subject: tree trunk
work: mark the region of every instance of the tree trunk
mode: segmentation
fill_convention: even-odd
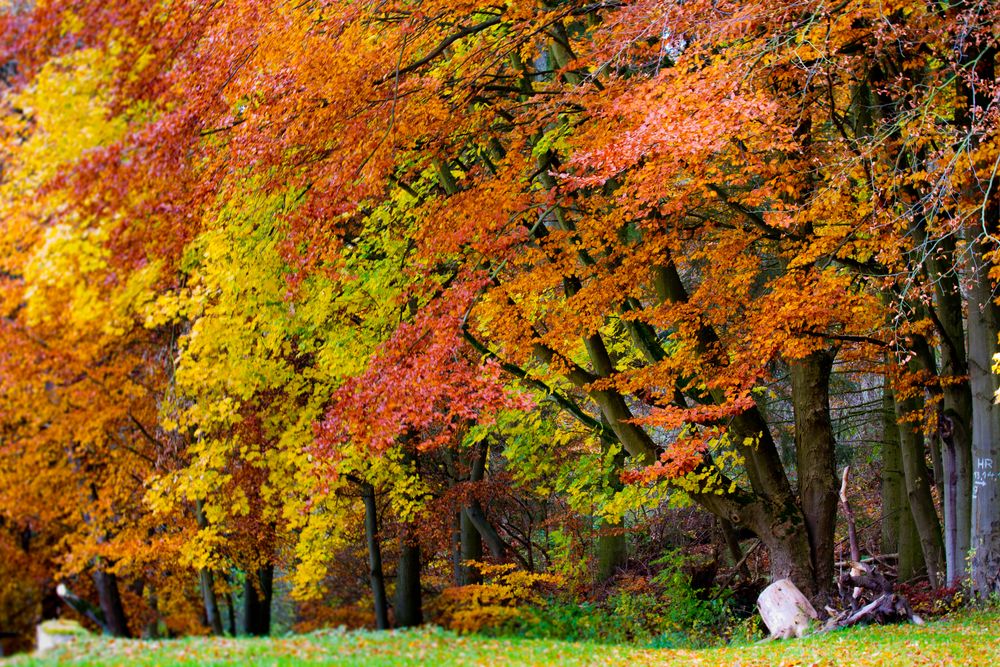
[[[214,588],[214,576],[211,570],[205,569],[199,570],[199,582],[203,599],[207,625],[211,628],[213,634],[218,636],[223,634],[222,621],[217,602],[217,598]]]
[[[881,494],[882,515],[881,520],[881,548],[884,553],[897,553],[899,546],[901,516],[903,512],[909,513],[908,505],[903,501],[902,492],[904,486],[898,427],[896,420],[892,393],[887,380],[883,390],[882,411],[883,434],[882,439]]]
[[[460,577],[459,585],[478,584],[481,580],[477,567],[466,564],[470,561],[481,562],[483,558],[483,539],[469,514],[468,509],[464,509],[460,514],[461,528],[460,536],[461,556],[462,562],[459,569]]]
[[[227,610],[227,625],[229,636],[236,636],[237,632],[236,627],[236,612],[232,590],[227,590],[224,597]]]
[[[412,527],[404,526],[400,539],[400,553],[397,574],[395,610],[395,621],[397,627],[411,627],[423,624],[420,574],[421,566],[420,547],[412,538]]]
[[[623,527],[622,520],[613,522],[605,520],[598,535],[597,548],[598,565],[597,578],[600,582],[606,581],[615,575],[619,568],[623,567],[627,560],[627,540]],[[622,490],[621,473],[625,463],[625,452],[620,447],[618,452],[608,461],[609,465],[605,479],[609,488],[616,492]],[[609,443],[602,441],[602,453],[604,458],[608,459]]]
[[[834,583],[834,547],[838,497],[835,464],[835,442],[829,408],[829,382],[834,356],[830,351],[818,351],[790,364],[795,426],[795,437],[799,495],[810,544],[816,588],[814,596],[832,592]]]
[[[252,573],[247,573],[244,589],[244,607],[245,629],[246,634],[253,636],[268,636],[270,632],[272,595],[273,591],[273,566],[268,565]]]
[[[973,553],[971,567],[973,590],[979,598],[985,599],[995,592],[1000,592],[1000,406],[996,405],[997,377],[991,370],[994,357],[998,353],[997,338],[1000,327],[1000,313],[994,302],[990,282],[987,276],[988,266],[978,249],[972,253],[975,264],[969,293],[968,316],[968,336],[970,379],[972,394],[972,445],[973,469],[971,545]]]
[[[992,373],[992,365],[998,350],[998,334],[1000,330],[1000,310],[996,305],[987,252],[996,250],[996,241],[1000,231],[1000,195],[993,165],[981,158],[977,168],[988,173],[993,169],[993,176],[985,180],[975,179],[966,196],[973,202],[982,202],[982,208],[968,224],[965,233],[971,266],[967,299],[969,375],[972,398],[972,460],[973,472],[971,534],[971,573],[973,592],[982,600],[1000,591],[1000,407],[996,404],[997,376]],[[975,127],[976,120],[986,117],[995,101],[996,60],[997,52],[995,41],[970,40],[959,47],[967,50],[961,54],[961,64],[974,71],[974,77],[956,76],[957,96],[955,119],[959,137],[969,137],[969,154],[974,155],[984,139],[982,127]],[[971,4],[963,1],[960,6]]]
[[[943,460],[943,492],[946,566],[948,584],[955,585],[967,574],[966,559],[970,548],[972,468],[971,441],[972,399],[968,377],[969,373],[968,359],[965,347],[961,292],[955,268],[956,264],[955,239],[951,235],[937,241],[937,251],[929,253],[926,263],[929,276],[934,286],[934,309],[942,340],[940,347],[940,369],[942,401],[938,432]]]
[[[692,499],[720,518],[724,518],[734,525],[746,527],[758,537],[769,552],[772,580],[791,579],[807,597],[823,599],[813,571],[811,548],[801,511],[796,504],[780,505],[762,497],[747,492],[738,488],[727,494],[717,494],[710,491],[702,492],[688,492]],[[715,469],[710,474],[720,475],[722,487],[732,483]]]
[[[900,501],[901,511],[899,515],[899,537],[897,575],[898,580],[902,582],[910,581],[926,573],[926,567],[918,533],[913,515],[908,506],[908,496],[904,485],[900,489]]]
[[[940,585],[944,562],[943,546],[940,523],[931,497],[929,474],[927,469],[925,447],[922,432],[912,424],[903,422],[899,427],[901,456],[908,501],[919,537],[925,565],[931,586],[936,588]],[[906,415],[923,410],[923,401],[919,398],[901,399],[895,395],[895,406],[897,418],[902,421]]]
[[[812,556],[809,544],[804,533],[804,526],[798,526],[802,533],[792,530],[789,524],[774,523],[766,529],[759,529],[755,531],[768,549],[770,560],[771,579],[775,581],[786,578],[796,582],[803,582],[799,587],[807,597],[821,601],[827,597],[827,592],[816,580],[812,565]]]
[[[40,604],[41,616],[42,621],[55,619],[59,617],[62,604],[62,602],[57,592],[56,586],[51,583],[46,583]]]
[[[146,596],[146,600],[152,615],[146,623],[142,632],[142,639],[157,639],[164,638],[164,634],[161,630],[164,626],[162,616],[159,609],[159,600],[156,591],[150,586]]]
[[[207,623],[213,634],[218,636],[223,634],[222,621],[218,606],[214,583],[214,573],[207,568],[199,569],[199,580]],[[195,507],[196,522],[200,530],[208,526],[203,511],[203,504],[201,500],[196,500]]]
[[[477,567],[466,565],[466,561],[474,561],[479,562],[483,560],[483,538],[476,526],[470,511],[474,504],[482,514],[480,503],[475,497],[471,497],[460,513],[460,556],[461,562],[458,569],[459,579],[459,586],[477,583],[481,580]],[[473,449],[470,465],[469,483],[475,485],[485,477],[485,466],[488,449],[482,444]]]
[[[98,566],[93,573],[93,579],[98,595],[100,608],[104,618],[107,632],[116,637],[131,637],[121,598],[116,575],[108,572]]]
[[[925,336],[916,334],[910,336],[910,349],[915,356],[909,367],[912,372],[924,371],[929,377],[939,378],[937,362],[934,350]],[[929,470],[931,474],[930,478],[933,490],[936,490],[938,499],[945,497],[943,459],[940,438],[933,436],[925,439],[931,465]],[[931,404],[942,401],[940,388],[931,383],[928,389],[931,395]],[[916,312],[918,317],[928,317],[928,310],[923,307],[919,307]],[[921,399],[919,404],[924,408],[928,402]]]
[[[945,560],[945,584],[950,585],[957,585],[964,567],[960,564],[965,560],[960,551],[960,535],[965,535],[967,539],[970,534],[969,526],[964,530],[960,529],[958,514],[958,489],[957,456],[953,443],[941,438],[942,467],[943,471],[942,480],[942,507],[943,541]]]
[[[897,422],[893,393],[887,381],[883,393],[882,484],[881,488],[882,504],[882,552],[897,554],[897,579],[902,582],[908,581],[924,571],[922,553],[907,495],[901,454],[899,426]]]
[[[505,559],[509,553],[509,547],[500,537],[496,530],[487,518],[478,500],[474,500],[464,512],[480,535],[492,558],[500,561]]]
[[[603,582],[612,578],[627,561],[627,540],[620,520],[614,523],[604,523],[598,536],[597,547],[598,566],[597,575],[597,581]]]
[[[224,597],[227,613],[227,628],[229,636],[236,636],[237,632],[236,613],[236,606],[234,600],[232,581],[231,575],[222,570],[221,575],[226,587]]]
[[[734,567],[738,567],[738,572],[743,578],[748,580],[750,576],[750,570],[744,559],[744,556],[737,533],[729,520],[722,518],[718,518],[719,525],[722,535],[730,554]]]
[[[363,503],[365,508],[365,530],[368,555],[370,587],[372,591],[376,628],[380,630],[389,628],[388,607],[378,529],[377,507],[374,486],[364,481],[361,485]]]
[[[461,539],[462,522],[463,510],[460,508],[453,513],[450,540],[450,548],[452,564],[453,582],[456,586],[462,585],[463,579]]]

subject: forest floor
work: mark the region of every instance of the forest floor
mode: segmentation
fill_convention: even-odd
[[[67,647],[54,649],[43,657],[22,656],[0,661],[1,667],[22,667],[30,665],[277,665],[324,664],[365,666],[374,665],[583,665],[779,665],[1000,665],[1000,613],[968,613],[922,626],[904,625],[850,629],[796,640],[701,650],[645,649],[626,646],[542,640],[497,639],[455,634],[434,628],[379,633],[330,631],[268,639],[193,638],[161,641],[115,640],[96,637],[82,639]]]

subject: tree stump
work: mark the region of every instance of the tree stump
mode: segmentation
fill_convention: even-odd
[[[780,579],[769,586],[758,596],[757,603],[760,614],[772,637],[778,639],[802,636],[809,629],[811,621],[818,619],[818,615],[809,601],[789,579]]]
[[[78,638],[86,636],[90,633],[78,623],[70,620],[59,619],[46,621],[38,625],[36,629],[36,652],[42,653],[57,646],[71,642]]]

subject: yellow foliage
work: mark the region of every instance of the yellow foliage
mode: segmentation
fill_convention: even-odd
[[[499,626],[519,616],[525,606],[539,604],[543,601],[542,592],[561,584],[563,578],[552,574],[536,573],[519,570],[512,564],[489,564],[467,560],[466,564],[477,568],[484,578],[484,583],[449,588],[444,590],[435,604],[436,621],[445,627],[460,632],[476,632],[485,628]]]

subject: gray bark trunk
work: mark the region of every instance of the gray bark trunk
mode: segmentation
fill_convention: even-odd
[[[939,435],[943,460],[943,491],[946,566],[948,583],[955,586],[967,573],[966,561],[970,546],[972,465],[971,442],[972,399],[968,376],[969,372],[962,312],[962,298],[955,269],[955,239],[950,236],[938,241],[936,252],[930,254],[926,261],[929,276],[934,286],[934,307],[942,340],[940,348],[940,368],[942,403],[939,419]]]
[[[224,597],[227,611],[227,627],[230,636],[236,636],[237,632],[236,619],[236,611],[232,592],[226,592]]]
[[[205,569],[199,570],[199,580],[205,611],[207,624],[211,629],[213,634],[218,636],[223,634],[222,620],[219,611],[214,586],[214,576],[211,570]]]
[[[207,623],[213,634],[218,636],[223,634],[222,621],[218,605],[214,582],[214,574],[210,569],[204,568],[199,571],[199,582],[201,590]],[[207,525],[203,510],[203,503],[200,499],[195,502],[195,510],[196,522],[199,529],[204,529]]]
[[[940,522],[936,512],[931,494],[929,474],[926,463],[926,454],[923,433],[911,423],[902,423],[899,427],[901,456],[908,502],[918,533],[928,577],[932,587],[937,587],[941,584],[944,565],[944,556]],[[921,410],[923,401],[918,398],[901,399],[896,395],[895,406],[897,418],[901,420],[905,416]]]
[[[718,518],[720,529],[734,566],[738,568],[739,575],[748,580],[750,576],[749,568],[744,559],[744,555],[740,543],[739,538],[731,522],[726,519]]]
[[[973,468],[971,545],[972,555],[971,571],[973,588],[977,596],[983,599],[1000,590],[1000,407],[995,402],[997,387],[997,377],[992,371],[993,358],[998,352],[997,337],[1000,326],[1000,317],[987,276],[988,266],[979,252],[974,252],[973,276],[968,305],[968,333],[970,380],[972,392],[972,446]]]
[[[464,513],[478,532],[490,553],[491,557],[499,561],[505,559],[510,552],[508,546],[500,537],[496,530],[487,518],[478,500],[474,500],[465,510]]]
[[[967,296],[969,373],[972,398],[972,463],[973,467],[971,548],[972,552],[971,573],[973,592],[983,600],[1000,590],[1000,410],[996,403],[997,378],[992,372],[992,365],[997,352],[1000,329],[1000,311],[996,305],[992,281],[989,277],[990,262],[986,258],[987,251],[994,250],[1000,230],[1000,195],[994,173],[985,183],[986,193],[982,193],[983,182],[978,180],[966,195],[973,202],[982,202],[982,208],[965,229],[971,263],[970,288]],[[959,137],[970,136],[970,153],[974,153],[984,138],[982,128],[975,127],[975,117],[984,118],[989,111],[988,105],[996,103],[991,87],[995,82],[997,48],[995,42],[970,40],[961,46],[967,50],[961,54],[962,64],[975,72],[975,78],[956,77],[958,102],[955,117]],[[994,167],[987,163],[976,166],[988,170]]]
[[[811,547],[813,569],[816,582],[816,594],[832,592],[834,576],[834,547],[838,497],[838,487],[835,468],[835,442],[829,408],[829,382],[834,355],[827,351],[819,351],[790,364],[795,427],[795,438],[799,496]]]

